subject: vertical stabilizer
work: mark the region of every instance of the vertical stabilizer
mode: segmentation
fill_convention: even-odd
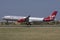
[[[44,17],[44,21],[53,21],[55,18],[57,14],[57,11],[54,11],[52,14],[45,18]]]

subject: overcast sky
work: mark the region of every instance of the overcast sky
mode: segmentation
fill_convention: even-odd
[[[34,16],[37,17],[46,17],[51,14],[55,9],[56,11],[57,9],[58,13],[56,17],[56,19],[60,19],[60,0],[0,0],[0,18],[4,16],[9,15],[22,16],[26,16],[30,15],[34,17]]]

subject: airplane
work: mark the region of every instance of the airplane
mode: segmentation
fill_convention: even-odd
[[[30,15],[26,17],[20,16],[6,16],[2,17],[2,19],[7,21],[8,24],[8,21],[16,21],[20,23],[25,22],[26,22],[27,25],[31,25],[31,22],[36,21],[40,21],[47,22],[54,21],[55,17],[56,17],[57,11],[53,11],[55,12],[51,12],[53,13],[47,17],[41,18],[35,17],[31,17]]]

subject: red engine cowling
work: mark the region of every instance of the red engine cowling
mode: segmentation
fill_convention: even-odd
[[[16,22],[24,22],[25,20],[26,19],[21,19]]]

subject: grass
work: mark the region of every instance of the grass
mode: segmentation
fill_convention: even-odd
[[[50,27],[52,28],[48,27],[50,28],[46,27],[47,28],[43,27],[22,27],[18,28],[0,28],[0,40],[60,40],[60,27]]]

